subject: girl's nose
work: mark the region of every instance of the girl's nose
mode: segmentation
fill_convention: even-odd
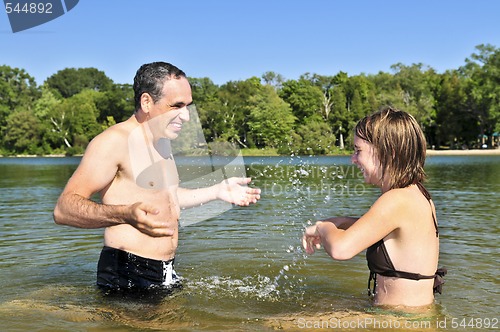
[[[351,157],[351,163],[353,164],[357,164],[357,157],[355,153],[353,153],[353,155]]]

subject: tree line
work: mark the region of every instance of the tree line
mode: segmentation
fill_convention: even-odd
[[[500,129],[500,49],[488,44],[477,46],[474,52],[460,68],[438,73],[432,68],[421,63],[409,65],[399,63],[390,67],[392,71],[350,76],[342,70],[333,76],[306,73],[295,79],[286,79],[280,74],[270,71],[261,76],[239,81],[230,81],[221,85],[214,84],[210,78],[189,78],[202,127],[207,142],[232,142],[243,148],[274,149],[281,154],[335,154],[352,145],[352,129],[359,119],[384,106],[391,106],[410,112],[422,126],[430,148],[474,148],[485,143],[492,147]],[[64,68],[48,78],[39,87],[26,70],[3,65],[0,69],[0,155],[33,154],[37,155],[56,154],[82,154],[91,139],[110,126],[131,116],[134,111],[133,89],[131,84],[116,84],[101,71],[95,68]]]

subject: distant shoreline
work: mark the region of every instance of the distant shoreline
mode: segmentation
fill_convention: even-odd
[[[471,155],[471,156],[476,155],[500,155],[500,149],[473,149],[471,150],[427,150],[427,156],[439,156],[443,155],[458,156],[462,155],[466,156]]]
[[[500,148],[495,149],[481,149],[459,150],[434,150],[428,149],[426,152],[427,156],[468,156],[485,155],[483,156],[491,155],[500,155]],[[0,155],[0,158],[15,158],[30,157],[34,158],[38,157],[55,158],[60,158],[69,156],[61,154],[54,154],[52,155],[26,155],[4,156]],[[242,153],[244,157],[275,156],[281,156],[277,154],[247,154]],[[333,156],[350,156],[350,154],[342,154],[340,155],[330,155]],[[80,157],[83,155],[74,155],[70,157]]]

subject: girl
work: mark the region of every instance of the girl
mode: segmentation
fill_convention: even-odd
[[[426,155],[426,142],[422,131],[415,119],[408,113],[391,108],[387,108],[361,119],[355,127],[353,163],[362,171],[365,182],[377,186],[381,189],[381,195],[367,212],[361,218],[339,217],[319,221],[314,225],[306,228],[302,242],[307,253],[311,254],[322,246],[333,259],[340,260],[350,259],[365,249],[370,273],[368,288],[370,295],[374,295],[374,303],[378,305],[419,306],[427,305],[433,302],[435,292],[441,292],[442,277],[447,271],[437,269],[439,250],[439,236],[434,205],[429,194],[422,184],[425,178],[424,167]]]

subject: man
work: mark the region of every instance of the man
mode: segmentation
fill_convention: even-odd
[[[141,66],[134,79],[135,112],[128,120],[110,127],[91,141],[77,169],[69,180],[54,209],[54,221],[58,224],[84,228],[104,228],[104,246],[98,264],[97,283],[100,288],[107,290],[142,290],[154,288],[167,289],[178,284],[178,279],[173,268],[173,264],[178,241],[178,221],[181,208],[197,206],[216,199],[243,206],[255,203],[260,199],[260,189],[246,187],[251,178],[231,178],[210,187],[195,189],[186,189],[178,187],[179,179],[170,148],[170,141],[177,138],[184,122],[189,121],[189,108],[192,103],[191,87],[183,71],[168,63],[156,62]],[[91,195],[99,193],[102,203],[91,201]]]

